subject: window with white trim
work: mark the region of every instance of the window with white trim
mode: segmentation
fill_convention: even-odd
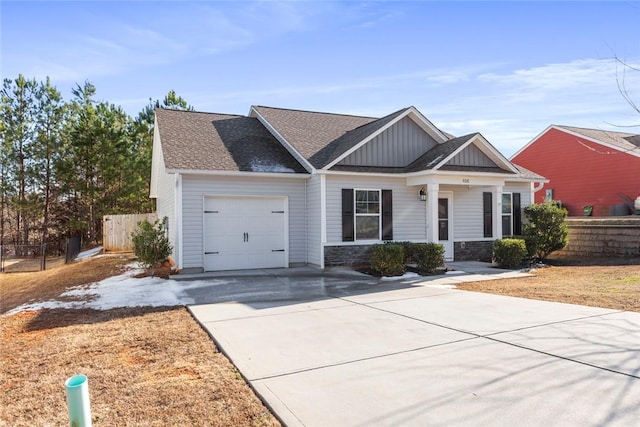
[[[502,231],[503,237],[513,235],[512,225],[513,223],[512,219],[513,217],[513,199],[511,193],[502,193]]]
[[[368,190],[354,189],[355,217],[355,240],[380,240],[381,226],[381,190]]]

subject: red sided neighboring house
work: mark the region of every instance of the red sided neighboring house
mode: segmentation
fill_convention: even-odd
[[[561,201],[571,217],[586,215],[584,207],[592,206],[592,216],[616,216],[634,213],[633,201],[640,196],[640,135],[622,132],[599,130],[555,125],[551,125],[515,154],[510,160],[514,163],[545,177],[549,180],[535,195],[535,203],[541,203],[547,200]]]

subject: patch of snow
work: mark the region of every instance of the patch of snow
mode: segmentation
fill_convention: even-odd
[[[454,271],[449,271],[445,272],[445,275],[452,275],[465,274],[467,273],[463,271],[453,270]]]
[[[385,281],[391,281],[409,279],[417,278],[422,277],[418,274],[413,272],[408,272],[401,276],[384,276],[380,278],[380,280]]]
[[[78,309],[86,308],[100,310],[106,310],[114,308],[152,306],[173,306],[194,303],[191,299],[186,296],[186,290],[205,286],[211,286],[211,281],[179,282],[171,279],[167,280],[155,277],[134,278],[134,276],[142,272],[138,263],[128,264],[128,268],[133,268],[120,275],[111,277],[93,284],[71,288],[60,295],[60,299],[22,305],[6,313],[7,316],[25,310],[53,309],[57,308]]]
[[[457,287],[456,285],[452,284],[426,284],[422,286],[442,289],[456,289]]]
[[[98,254],[103,250],[102,246],[99,246],[79,253],[77,257],[76,256],[76,260],[81,260],[86,259]]]
[[[254,172],[261,172],[284,173],[292,173],[296,172],[292,169],[278,164],[273,164],[266,162],[262,160],[256,160],[251,165],[251,170]]]
[[[444,157],[442,154],[438,156],[433,160],[427,164],[427,167],[430,167],[434,165],[435,164],[439,163]]]

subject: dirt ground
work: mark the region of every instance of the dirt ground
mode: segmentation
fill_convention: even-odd
[[[549,260],[550,266],[532,269],[533,277],[503,280],[476,282],[457,285],[458,289],[499,294],[534,299],[640,312],[640,258],[574,259],[557,257]]]
[[[0,318],[0,426],[61,426],[69,424],[64,383],[70,376],[81,373],[88,376],[93,426],[273,426],[281,425],[256,396],[229,360],[219,352],[210,338],[183,307],[159,308],[131,308],[102,311],[88,310],[52,310],[28,311]],[[54,297],[68,287],[91,283],[118,273],[132,258],[119,256],[98,258],[39,273],[14,273],[0,275],[0,294],[3,312],[26,302]]]

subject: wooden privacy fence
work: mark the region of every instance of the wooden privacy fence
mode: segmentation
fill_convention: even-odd
[[[157,219],[156,213],[149,213],[147,214],[107,215],[103,217],[103,247],[104,251],[120,252],[133,251],[133,244],[131,234],[137,230],[139,222],[146,220],[152,223]]]

